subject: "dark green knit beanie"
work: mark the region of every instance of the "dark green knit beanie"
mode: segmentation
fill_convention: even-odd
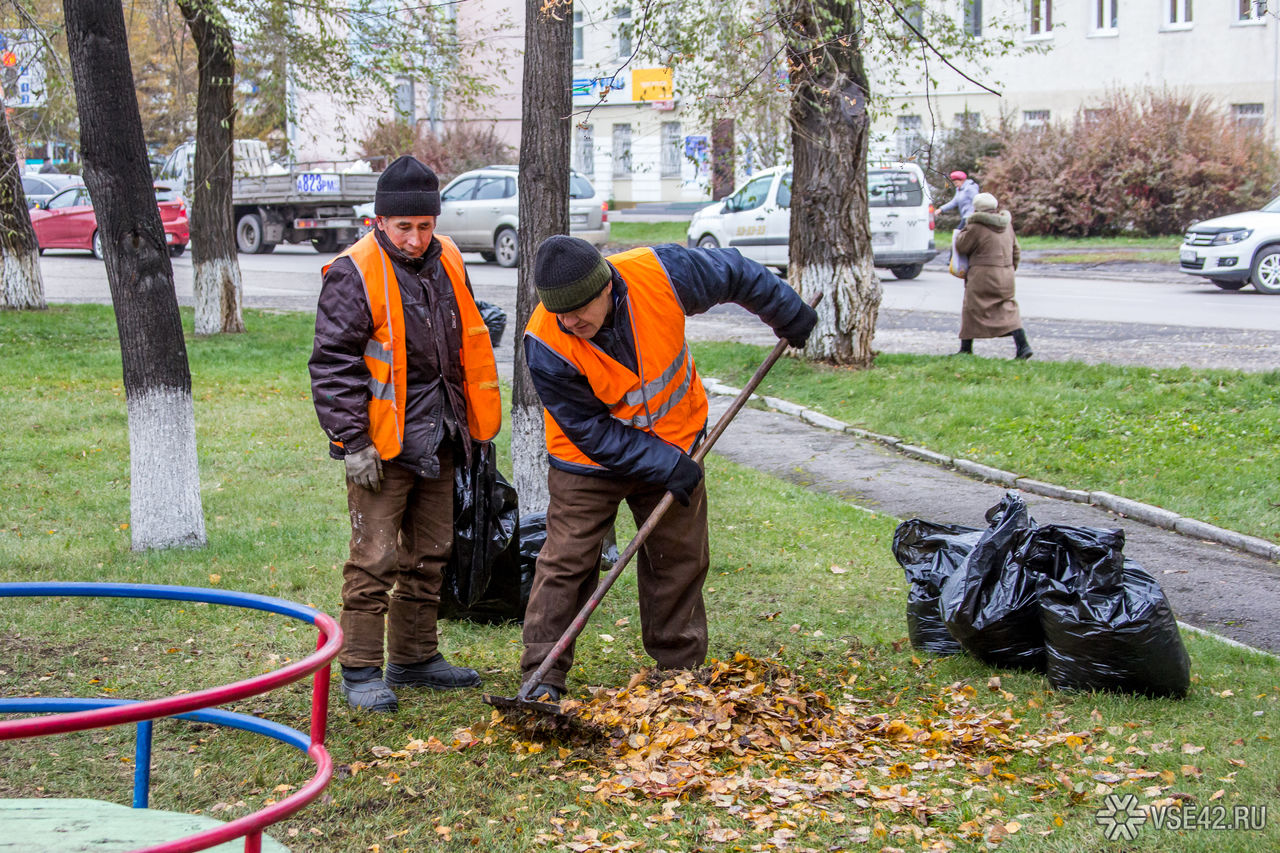
[[[544,308],[553,313],[563,313],[577,310],[595,298],[612,279],[611,268],[594,246],[582,239],[563,235],[555,235],[543,241],[536,254],[534,269],[535,288]]]

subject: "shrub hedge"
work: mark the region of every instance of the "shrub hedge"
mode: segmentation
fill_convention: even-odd
[[[1079,110],[1070,122],[1018,130],[1007,137],[1002,152],[983,161],[979,182],[1013,213],[1018,233],[1067,236],[1164,235],[1180,233],[1193,221],[1259,207],[1275,196],[1280,178],[1280,158],[1265,133],[1239,125],[1208,97],[1149,90],[1136,94],[1119,91],[1109,94],[1100,104]]]

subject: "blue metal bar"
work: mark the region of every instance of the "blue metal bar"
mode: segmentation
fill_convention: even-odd
[[[166,585],[65,582],[18,582],[0,584],[0,597],[39,596],[61,596],[139,598],[202,602],[248,608],[289,616],[314,625],[319,611],[314,608],[277,598],[244,592]]]
[[[220,725],[270,737],[306,753],[311,744],[310,736],[290,727],[249,715],[217,709],[208,709],[176,715],[172,718]],[[137,704],[137,700],[69,698],[12,698],[0,700],[0,713],[58,713],[87,710],[123,705]]]
[[[133,802],[132,807],[136,809],[144,809],[148,807],[149,799],[151,755],[152,750],[153,720],[144,720],[137,724]]]

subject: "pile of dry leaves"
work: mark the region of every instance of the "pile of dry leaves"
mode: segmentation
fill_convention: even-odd
[[[645,824],[678,822],[680,809],[693,800],[713,806],[722,817],[700,816],[697,842],[713,846],[740,840],[751,849],[805,851],[813,826],[837,826],[849,846],[949,850],[965,839],[994,845],[1023,828],[1018,816],[1001,811],[1001,793],[1016,787],[1032,802],[1056,795],[1077,803],[1123,784],[1145,784],[1147,797],[1162,796],[1173,780],[1127,763],[1110,742],[1093,742],[1098,728],[1074,730],[1061,712],[1045,710],[1033,732],[1012,709],[1018,700],[993,677],[985,687],[1001,701],[992,709],[970,684],[951,684],[910,708],[870,714],[868,700],[855,697],[854,674],[842,682],[841,696],[832,699],[777,663],[740,654],[697,671],[637,674],[624,689],[597,689],[589,701],[564,700],[560,708],[577,722],[569,734],[561,729],[550,737],[524,716],[494,711],[487,730],[458,729],[451,742],[414,740],[403,750],[375,749],[375,761],[354,763],[350,769],[390,768],[405,758],[413,766],[420,755],[510,743],[516,754],[556,753],[540,767],[548,781],[559,781],[606,804],[623,806],[634,824],[641,802],[662,803],[661,810],[643,809]],[[577,819],[555,816],[536,840],[568,851],[646,850],[652,843],[629,838],[621,827],[604,830]],[[1031,757],[1035,772],[1012,773],[1009,764],[1018,754]],[[967,800],[966,815],[943,815]],[[1147,753],[1130,745],[1124,755]],[[399,782],[392,771],[383,784]],[[1053,825],[1027,831],[1054,832]]]

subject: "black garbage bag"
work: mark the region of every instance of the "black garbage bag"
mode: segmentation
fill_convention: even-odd
[[[1158,582],[1140,565],[1122,556],[1125,539],[1123,530],[1048,525],[1038,528],[1025,542],[1017,558],[1035,576],[1046,649],[1047,674],[1052,687],[1061,690],[1106,690],[1164,697],[1184,697],[1189,687],[1190,661],[1170,605]]]
[[[507,322],[507,315],[499,306],[480,300],[476,300],[476,305],[485,324],[489,331],[492,347],[499,347]]]
[[[1024,501],[1011,491],[985,514],[990,526],[981,536],[962,564],[942,585],[940,603],[946,627],[968,652],[993,666],[1022,668],[1043,671],[1045,667],[1044,639],[1036,593],[1036,577],[1011,558],[1034,526]]]
[[[537,559],[546,540],[546,512],[538,512],[521,517],[519,528],[519,556],[521,583],[524,596],[527,603],[536,569]]]
[[[519,542],[517,536],[519,517],[516,491],[499,472],[496,465],[496,451],[491,442],[474,443],[471,464],[460,458],[456,460],[454,476],[454,530],[453,551],[444,572],[439,613],[441,617],[490,622],[522,619],[528,593],[521,594]]]
[[[963,651],[961,644],[948,631],[939,606],[942,585],[962,563],[983,534],[982,530],[964,526],[935,523],[916,518],[905,521],[896,528],[892,548],[895,557],[904,570],[909,586],[906,610],[909,637],[913,648],[934,655],[958,654]]]

